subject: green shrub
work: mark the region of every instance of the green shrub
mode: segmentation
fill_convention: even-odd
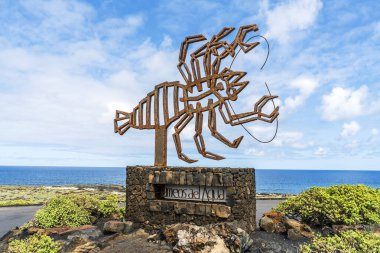
[[[26,205],[37,204],[34,202],[29,200],[17,199],[15,200],[9,200],[3,201],[5,200],[0,201],[0,207],[5,206],[28,206]]]
[[[99,206],[99,210],[102,216],[106,217],[111,215],[112,214],[116,214],[120,216],[118,217],[123,217],[125,208],[119,208],[119,201],[117,196],[115,195],[111,196],[107,196],[106,200],[101,201]]]
[[[90,213],[82,206],[77,204],[71,199],[67,196],[61,196],[56,196],[50,199],[43,208],[38,211],[35,216],[38,226],[44,228],[50,228],[54,227],[65,226],[74,227],[86,224],[90,224]]]
[[[37,226],[44,228],[48,228],[64,226],[75,227],[91,223],[91,216],[98,217],[106,217],[115,214],[122,218],[125,212],[125,208],[119,208],[120,201],[116,195],[107,196],[105,200],[101,200],[88,194],[69,194],[67,195],[58,195],[49,199],[43,208],[37,212],[35,217]]]
[[[372,233],[362,232],[351,230],[342,233],[341,234],[327,237],[322,237],[319,235],[313,238],[312,242],[309,244],[305,244],[300,247],[300,252],[303,253],[367,253],[380,253],[380,236]]]
[[[107,196],[105,200],[101,200],[88,194],[69,194],[67,195],[58,195],[50,199],[41,210],[37,211],[35,216],[37,225],[40,227],[45,228],[64,226],[74,227],[91,223],[91,216],[98,217],[106,217],[115,214],[122,218],[125,212],[125,208],[119,208],[119,200],[117,195]]]
[[[66,197],[69,198],[77,205],[84,208],[86,210],[91,214],[96,216],[99,211],[100,202],[102,202],[97,198],[88,194],[70,194]]]
[[[59,243],[55,242],[52,238],[44,234],[37,233],[37,234],[32,235],[23,240],[15,240],[9,243],[8,252],[9,253],[58,253],[61,247]]]
[[[292,198],[286,200],[273,209],[273,211],[281,212],[289,215],[293,215],[301,217],[303,221],[309,224],[317,226],[340,224],[345,224],[349,225],[356,224],[373,224],[380,223],[380,189],[376,189],[362,185],[340,185],[338,186],[332,186],[327,188],[323,187],[313,187]]]

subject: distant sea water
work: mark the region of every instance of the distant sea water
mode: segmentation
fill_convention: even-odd
[[[58,186],[67,185],[92,184],[108,184],[125,185],[125,168],[105,167],[34,167],[12,166],[0,166],[0,185]],[[256,170],[256,189],[258,193],[284,193],[297,194],[312,186],[327,186],[339,184],[362,184],[377,188],[380,188],[380,171],[353,171],[331,170]]]

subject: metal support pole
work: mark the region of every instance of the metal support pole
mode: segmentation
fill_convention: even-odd
[[[164,126],[160,126],[160,127],[155,129],[155,161],[154,165],[157,166],[167,166],[167,128]]]

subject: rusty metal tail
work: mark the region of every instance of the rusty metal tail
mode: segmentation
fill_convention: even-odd
[[[117,110],[116,113],[114,121],[114,132],[119,134],[122,135],[131,127],[131,121],[130,123],[131,115],[133,113],[122,112],[124,111]],[[120,122],[120,126],[119,124]]]

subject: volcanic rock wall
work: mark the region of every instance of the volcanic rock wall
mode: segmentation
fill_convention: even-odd
[[[215,168],[193,167],[170,167],[128,166],[127,170],[126,203],[126,219],[132,221],[145,229],[157,229],[164,225],[176,223],[193,223],[197,225],[203,225],[220,222],[238,222],[240,226],[248,231],[254,231],[256,222],[255,179],[255,170],[250,168]]]

